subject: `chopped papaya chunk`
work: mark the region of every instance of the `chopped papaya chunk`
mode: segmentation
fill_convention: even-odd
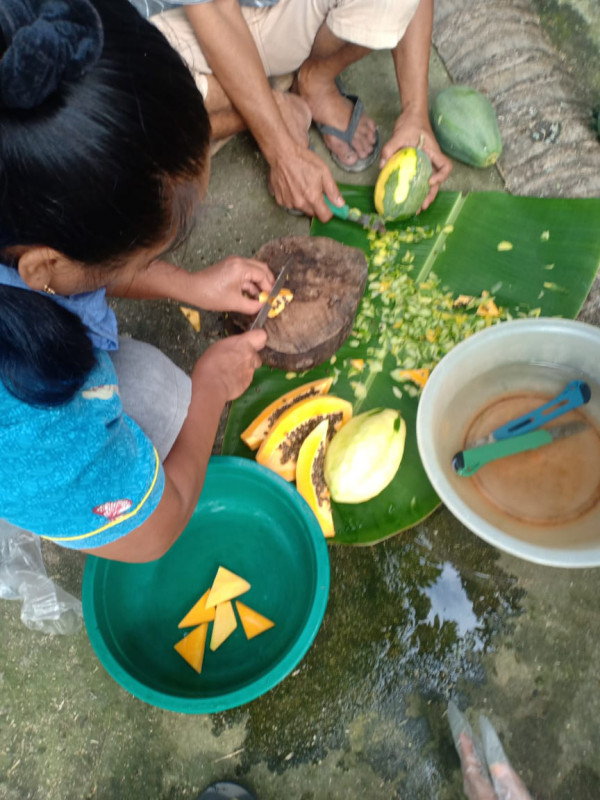
[[[230,600],[248,591],[251,587],[249,583],[245,580],[224,567],[220,566],[215,577],[206,602],[206,608],[210,608]]]
[[[237,622],[231,601],[226,601],[217,606],[212,631],[210,645],[211,652],[217,650],[237,627]]]
[[[210,589],[208,589],[197,602],[188,612],[179,623],[178,627],[182,628],[195,626],[205,622],[213,621],[215,617],[215,607],[207,608],[206,603],[210,593]]]
[[[258,612],[241,602],[236,600],[236,607],[246,636],[249,640],[269,629],[274,627],[275,623]]]
[[[208,623],[202,623],[174,645],[174,649],[179,653],[196,672],[200,673],[202,669],[206,641],[208,628]]]

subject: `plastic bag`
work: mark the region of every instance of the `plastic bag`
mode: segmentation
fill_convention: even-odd
[[[0,520],[0,599],[22,599],[21,621],[30,629],[49,634],[72,634],[80,630],[82,623],[82,606],[79,600],[55,584],[47,575],[41,551],[41,540],[35,535]]]
[[[460,758],[463,777],[463,787],[468,800],[532,800],[531,796],[519,777],[510,764],[505,754],[495,729],[485,716],[480,716],[479,721],[481,739],[475,735],[465,716],[460,711],[451,700],[448,705],[448,717],[455,745]]]

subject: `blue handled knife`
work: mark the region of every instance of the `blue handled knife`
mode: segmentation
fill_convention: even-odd
[[[473,448],[509,438],[517,435],[521,435],[537,429],[556,418],[568,412],[589,402],[591,395],[590,386],[582,380],[573,380],[568,383],[564,390],[551,400],[536,409],[521,416],[499,427],[487,436],[477,440],[470,445]]]

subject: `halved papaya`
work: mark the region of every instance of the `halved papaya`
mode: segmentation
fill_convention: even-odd
[[[352,416],[352,405],[347,401],[331,395],[324,395],[308,398],[295,404],[282,414],[273,426],[259,448],[256,459],[259,463],[271,469],[288,481],[295,481],[297,459],[303,441],[322,420],[328,419],[328,435],[332,436],[334,432],[340,429]]]
[[[302,385],[282,395],[266,407],[250,424],[241,434],[242,441],[252,450],[258,449],[260,445],[275,422],[288,408],[301,401],[314,396],[327,394],[332,384],[333,377],[325,377]]]
[[[323,420],[306,438],[302,444],[298,457],[296,473],[296,486],[299,492],[309,504],[319,523],[325,537],[329,538],[335,536],[331,507],[330,494],[324,479],[324,460],[327,442],[329,424],[327,420]]]

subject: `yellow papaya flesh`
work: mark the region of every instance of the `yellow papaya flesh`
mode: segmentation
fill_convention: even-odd
[[[352,405],[347,401],[331,395],[324,395],[306,399],[294,405],[281,415],[270,431],[258,450],[256,457],[257,462],[271,469],[288,481],[295,480],[298,455],[303,441],[320,422],[327,419],[329,424],[329,436],[339,429],[352,417]]]
[[[429,191],[429,180],[432,174],[432,167],[430,159],[424,151],[419,148],[408,147],[400,150],[388,160],[378,176],[374,192],[374,202],[377,212],[386,219],[402,220],[413,216],[421,207]]]
[[[299,492],[308,503],[320,524],[324,536],[328,538],[335,535],[332,513],[330,495],[324,479],[324,463],[328,437],[328,420],[323,420],[307,437],[302,444],[298,457],[296,472],[296,486]]]
[[[252,450],[258,449],[268,432],[283,413],[296,403],[314,396],[327,394],[332,384],[333,377],[326,377],[302,385],[284,394],[268,405],[250,424],[241,434],[242,441]]]
[[[274,318],[278,316],[293,299],[294,296],[292,290],[283,287],[276,296],[270,301],[271,307],[268,313],[268,318]],[[259,296],[259,300],[264,303],[268,300],[269,296],[268,292],[260,292]]]

